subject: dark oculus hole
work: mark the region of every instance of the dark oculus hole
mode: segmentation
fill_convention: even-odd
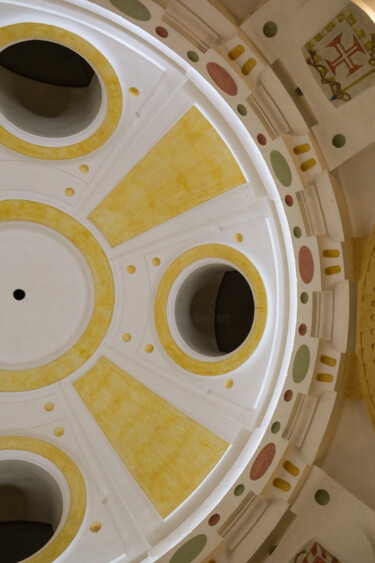
[[[42,522],[24,521],[12,521],[8,522],[0,522],[0,544],[2,547],[1,559],[2,563],[17,563],[29,557],[41,549],[51,538],[54,532],[51,524]]]
[[[44,547],[53,536],[60,523],[63,510],[63,500],[61,491],[53,476],[41,467],[27,461],[18,459],[1,459],[0,465],[0,563],[16,563],[29,557]]]
[[[99,79],[94,70],[82,56],[71,49],[52,41],[36,40],[28,40],[11,45],[0,52],[0,107],[3,114],[13,125],[31,134],[51,138],[71,136],[85,129],[97,117],[102,101],[102,91]]]
[[[94,75],[94,71],[90,65],[79,54],[60,44],[42,40],[30,40],[17,43],[8,47],[0,52],[0,66],[19,75],[47,84],[58,86],[73,87],[88,87]]]
[[[177,327],[182,337],[189,346],[199,353],[213,357],[221,356],[233,352],[243,344],[251,330],[254,321],[255,307],[253,294],[247,279],[239,272],[224,264],[213,264],[201,268],[190,275],[182,284],[176,299],[175,311]]]
[[[231,353],[243,343],[247,337],[253,324],[254,318],[254,300],[252,292],[246,279],[238,271],[228,271],[224,275],[218,291],[215,310],[215,329],[216,339],[219,351],[223,353]]]
[[[18,301],[22,300],[24,299],[26,294],[24,290],[20,289],[17,289],[13,291],[13,297]]]

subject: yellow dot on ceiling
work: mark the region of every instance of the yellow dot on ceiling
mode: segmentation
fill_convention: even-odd
[[[85,164],[83,164],[79,166],[79,171],[84,174],[88,173],[89,171],[89,167]]]
[[[122,339],[126,342],[129,342],[131,339],[132,338],[130,333],[125,333],[122,338],[124,338]]]
[[[69,187],[68,186],[65,190],[65,192],[66,196],[71,197],[73,196],[75,192],[73,188]]]
[[[160,264],[160,259],[158,257],[154,257],[152,260],[153,265],[155,266],[159,266]]]
[[[133,265],[129,265],[127,268],[127,272],[130,274],[134,274],[136,271],[136,267]]]
[[[101,528],[102,527],[101,522],[97,521],[94,521],[90,526],[90,531],[95,533],[99,532],[99,531]]]
[[[53,410],[54,408],[54,403],[52,402],[47,402],[46,404],[45,402],[44,409],[49,412]]]
[[[64,432],[64,428],[60,427],[56,427],[58,428],[55,428],[54,432],[55,436],[59,437],[63,436]]]
[[[149,353],[153,352],[154,348],[155,347],[151,344],[147,344],[145,347],[145,351],[148,353]]]
[[[130,87],[128,91],[129,95],[135,97],[137,97],[139,94],[139,90],[135,87]]]
[[[243,241],[243,235],[241,233],[237,233],[235,236],[235,240],[240,243]]]
[[[225,387],[228,389],[232,388],[234,384],[233,380],[232,379],[228,379],[225,383]]]

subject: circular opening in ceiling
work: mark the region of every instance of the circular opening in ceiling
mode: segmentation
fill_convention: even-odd
[[[237,270],[226,264],[209,264],[201,267],[190,274],[181,285],[176,297],[174,313],[177,328],[185,343],[196,352],[211,357],[223,356],[235,351],[245,341],[251,330],[254,320],[254,297],[247,279]]]
[[[10,563],[23,560],[37,552],[48,543],[55,533],[61,521],[63,512],[63,497],[60,487],[54,477],[44,469],[33,463],[19,459],[8,459],[0,461],[0,531],[1,561]]]
[[[25,291],[21,289],[17,289],[13,291],[13,296],[15,300],[19,301],[24,299],[26,295]]]
[[[88,127],[98,115],[102,102],[102,90],[98,76],[88,62],[76,52],[60,44],[43,40],[28,40],[16,43],[2,50],[0,54],[0,109],[5,118],[16,127],[34,135],[50,138],[66,137],[79,133]]]

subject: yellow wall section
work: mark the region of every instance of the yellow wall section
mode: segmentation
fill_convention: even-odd
[[[192,107],[162,138],[97,207],[89,217],[99,228],[107,238],[111,245],[115,246],[231,189],[247,181],[237,162],[219,134],[211,124],[196,107]]]
[[[110,442],[144,492],[162,517],[166,517],[174,510],[193,492],[221,458],[229,444],[196,422],[150,390],[105,358],[101,358],[91,370],[73,384]]]
[[[359,362],[353,365],[355,368],[360,367],[360,376],[363,396],[375,430],[375,379],[374,375],[375,353],[374,349],[375,315],[375,224],[364,248],[363,247],[361,274],[358,285],[357,314],[357,327],[356,350]]]

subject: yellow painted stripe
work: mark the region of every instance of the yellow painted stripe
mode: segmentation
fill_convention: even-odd
[[[326,257],[332,258],[335,257],[339,257],[340,253],[339,250],[335,249],[327,249],[323,251],[323,256]]]
[[[307,171],[312,168],[316,165],[316,160],[312,158],[302,163],[300,167],[302,171],[306,172]]]
[[[107,238],[111,245],[115,246],[152,228],[245,182],[246,180],[237,162],[217,131],[195,106],[178,121],[97,207],[89,217]]]
[[[298,155],[308,152],[309,152],[311,147],[310,146],[308,143],[305,143],[298,145],[293,148],[294,153]]]
[[[299,474],[299,468],[291,462],[287,460],[286,460],[283,465],[284,469],[291,474],[291,475],[296,476]]]
[[[244,53],[245,49],[244,48],[241,44],[239,44],[233,48],[228,54],[228,57],[232,60],[234,60]]]
[[[241,70],[244,75],[248,75],[251,71],[256,65],[256,60],[252,58],[250,58],[244,63],[241,69]]]
[[[273,486],[287,492],[289,491],[291,487],[290,483],[280,478],[276,478],[273,482]]]
[[[325,373],[318,373],[316,377],[317,380],[321,382],[330,383],[333,381],[333,377],[331,374]]]
[[[326,267],[324,271],[326,275],[333,275],[341,272],[341,267],[338,265],[334,266]]]
[[[335,367],[337,363],[337,361],[336,359],[326,355],[321,355],[320,358],[321,363],[333,367]]]
[[[205,428],[160,397],[105,358],[101,358],[95,366],[73,384],[108,439],[134,478],[162,517],[166,517],[182,503],[199,485],[218,462],[227,449],[229,444]]]

